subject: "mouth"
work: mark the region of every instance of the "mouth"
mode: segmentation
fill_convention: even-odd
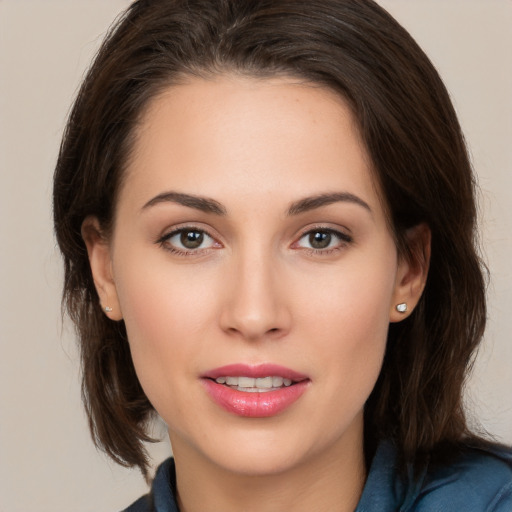
[[[225,410],[239,416],[258,418],[274,416],[284,411],[299,399],[309,386],[311,381],[307,376],[281,366],[269,364],[254,366],[242,364],[237,364],[215,369],[202,376],[202,381],[209,396],[215,403]]]

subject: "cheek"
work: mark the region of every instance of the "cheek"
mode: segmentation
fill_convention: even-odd
[[[383,279],[382,287],[375,287],[375,279],[380,277],[366,272],[367,281],[361,280],[355,271],[341,278],[332,280],[333,290],[321,298],[319,293],[310,297],[310,320],[304,322],[304,330],[308,330],[308,339],[313,340],[315,368],[315,380],[319,391],[308,412],[312,431],[321,428],[326,441],[336,439],[362,419],[362,412],[379,376],[385,351],[389,321],[389,310],[390,290],[389,279]]]
[[[379,374],[386,345],[388,329],[388,308],[378,301],[372,301],[373,297],[362,293],[360,289],[356,289],[349,302],[345,304],[345,297],[339,299],[345,309],[333,308],[325,308],[319,316],[324,328],[324,336],[323,351],[325,359],[325,367],[329,369],[330,376],[337,381],[339,386],[355,396],[359,390],[364,396],[370,393]]]
[[[327,374],[338,380],[338,384],[353,393],[354,388],[359,388],[363,394],[370,392],[379,374],[386,345],[389,322],[390,303],[393,295],[396,270],[396,262],[393,251],[389,251],[390,256],[378,260],[371,255],[367,257],[363,254],[334,268],[327,269],[324,276],[319,275],[302,282],[300,289],[294,290],[297,301],[297,308],[302,311],[302,321],[301,330],[308,333],[307,338],[315,342],[324,361],[324,366],[330,370]],[[380,255],[387,253],[380,251]]]
[[[169,265],[161,264],[147,265],[136,272],[130,271],[136,258],[131,258],[132,261],[118,268],[116,274],[116,284],[133,360],[140,382],[152,402],[158,403],[165,396],[167,385],[179,374],[194,372],[194,361],[200,360],[201,354],[205,349],[203,340],[207,339],[205,330],[214,318],[214,303],[208,291],[210,286],[203,280],[195,279],[182,270],[172,270]],[[174,387],[180,383],[173,382]]]
[[[297,307],[305,313],[318,326],[330,326],[340,333],[357,332],[386,332],[389,321],[390,304],[394,293],[396,273],[396,259],[393,252],[377,251],[378,259],[370,254],[358,254],[352,258],[348,258],[337,265],[327,267],[318,272],[304,272],[301,279],[296,280],[296,287],[293,294],[297,299]]]

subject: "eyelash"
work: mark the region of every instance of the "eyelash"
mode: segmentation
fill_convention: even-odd
[[[195,256],[202,255],[214,248],[222,247],[220,243],[215,241],[215,238],[204,229],[193,226],[186,226],[175,229],[159,238],[156,243],[166,250],[179,256]],[[343,232],[330,228],[320,227],[316,227],[302,233],[300,237],[292,244],[292,248],[300,249],[314,255],[326,256],[343,249],[348,245],[353,243],[353,238],[349,235]],[[212,240],[212,246],[203,248],[199,247],[194,249],[182,249],[172,245],[169,241],[175,236],[187,233],[198,233],[202,236],[205,236]],[[336,237],[339,243],[334,247],[319,248],[309,247],[300,247],[299,242],[305,238],[314,234],[320,233]]]

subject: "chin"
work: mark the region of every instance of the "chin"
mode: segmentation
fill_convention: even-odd
[[[308,442],[300,438],[298,434],[291,433],[289,428],[280,428],[276,429],[262,428],[260,420],[251,419],[251,428],[235,428],[224,425],[221,432],[216,432],[210,428],[209,435],[200,439],[196,436],[190,437],[190,430],[185,436],[189,439],[174,435],[169,431],[175,457],[190,460],[191,456],[200,458],[215,471],[219,470],[230,474],[255,477],[259,476],[263,477],[287,472],[300,465],[307,456],[307,448]]]
[[[221,466],[225,471],[235,474],[253,477],[262,477],[276,475],[288,472],[301,465],[303,454],[298,453],[297,446],[290,452],[276,448],[268,448],[264,449],[258,448],[250,450],[235,450],[237,453],[228,453],[226,449],[222,454],[222,458],[215,461],[217,465]]]
[[[223,435],[211,436],[218,441],[213,445],[203,447],[203,452],[218,468],[233,474],[256,477],[277,475],[293,471],[304,465],[311,465],[317,457],[322,458],[327,454],[336,452],[338,443],[345,437],[339,432],[312,431],[284,422],[277,428],[273,421],[273,428],[257,428],[255,424],[249,429],[224,429]]]

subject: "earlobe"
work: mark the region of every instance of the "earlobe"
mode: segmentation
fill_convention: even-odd
[[[122,314],[119,303],[114,278],[113,278],[110,246],[102,231],[98,219],[92,216],[89,216],[82,222],[81,233],[87,249],[90,266],[96,290],[98,294],[100,306],[103,312],[112,320],[122,320]]]
[[[390,322],[398,322],[409,316],[416,306],[420,299],[426,284],[430,260],[431,246],[431,230],[427,224],[423,223],[409,229],[406,235],[408,249],[407,254],[400,256],[390,311]]]

